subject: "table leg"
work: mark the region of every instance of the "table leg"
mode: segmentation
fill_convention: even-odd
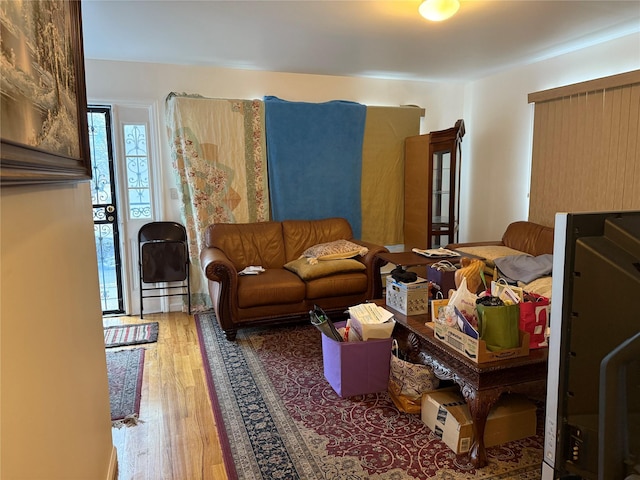
[[[466,400],[469,407],[473,422],[474,441],[469,452],[471,462],[477,469],[487,465],[486,449],[484,443],[484,435],[487,417],[491,408],[503,392],[501,389],[497,389],[477,391],[462,388],[462,393]]]

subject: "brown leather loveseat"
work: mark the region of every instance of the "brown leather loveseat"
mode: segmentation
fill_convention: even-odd
[[[536,257],[553,253],[554,235],[554,228],[527,221],[517,221],[508,225],[501,240],[460,243],[451,244],[446,247],[484,258],[486,266],[485,273],[491,277],[497,275],[495,262],[497,258],[526,254]],[[551,283],[551,275],[525,285],[520,285],[530,291],[550,297]]]
[[[508,225],[500,240],[449,244],[447,248],[457,249],[464,252],[474,254],[482,257],[488,260],[488,265],[492,265],[495,258],[508,255],[516,255],[522,253],[529,254],[535,256],[553,253],[554,229],[528,221],[517,221]]]
[[[340,315],[348,308],[381,295],[380,267],[385,263],[376,258],[376,254],[388,251],[384,247],[353,239],[351,226],[345,218],[330,218],[317,220],[293,220],[235,224],[213,224],[208,227],[205,234],[205,245],[200,254],[201,264],[208,282],[208,287],[216,316],[228,340],[235,340],[238,328],[300,321],[316,305],[322,307],[329,316]],[[319,260],[313,265],[305,258],[299,258],[308,249],[317,245],[345,240],[366,248],[366,255],[358,254],[346,262]],[[255,275],[240,275],[247,266],[261,266],[265,271]],[[349,264],[345,271],[341,270],[343,264]]]

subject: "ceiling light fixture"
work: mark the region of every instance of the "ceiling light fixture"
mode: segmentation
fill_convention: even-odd
[[[440,21],[445,20],[453,16],[458,10],[460,5],[458,0],[425,0],[419,7],[419,13],[425,18],[432,21]]]

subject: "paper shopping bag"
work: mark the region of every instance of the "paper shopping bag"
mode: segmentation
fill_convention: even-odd
[[[450,261],[442,260],[431,265],[427,266],[427,279],[433,283],[437,284],[445,297],[448,297],[449,291],[456,289],[455,280],[455,273],[457,269]]]
[[[513,285],[509,285],[502,277],[496,281],[491,281],[491,295],[499,298],[506,304],[512,304],[521,302],[525,296],[522,288]]]
[[[519,304],[498,306],[487,306],[479,304],[476,307],[478,315],[478,327],[480,337],[486,344],[488,350],[494,352],[507,349],[516,348],[519,346]]]
[[[448,304],[449,300],[448,298],[436,298],[431,300],[430,304],[431,314],[431,321],[435,323],[440,320],[438,319],[443,315],[442,309]]]
[[[520,310],[519,328],[524,331],[530,333],[530,349],[548,347],[546,332],[549,325],[550,301],[547,297],[529,293],[525,295],[525,300],[519,304]]]

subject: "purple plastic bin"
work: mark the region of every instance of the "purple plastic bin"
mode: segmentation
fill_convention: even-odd
[[[379,339],[357,342],[338,342],[321,333],[323,354],[324,376],[335,391],[342,398],[386,391],[388,387],[392,339]],[[338,322],[335,326],[340,329],[346,322]]]

